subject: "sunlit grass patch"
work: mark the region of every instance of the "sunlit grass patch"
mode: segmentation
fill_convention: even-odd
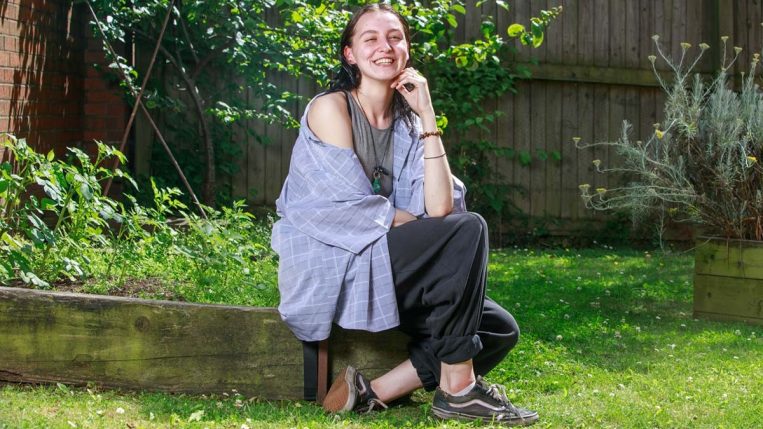
[[[490,381],[504,383],[511,399],[518,404],[539,410],[542,419],[535,427],[650,428],[655,427],[738,428],[763,427],[763,375],[760,370],[763,359],[763,327],[734,323],[721,323],[692,319],[692,254],[665,255],[633,250],[595,249],[543,250],[518,248],[492,252],[488,295],[513,313],[523,330],[518,347],[488,376]],[[8,386],[0,389],[0,427],[38,427],[71,428],[70,422],[81,428],[141,427],[278,428],[462,428],[476,425],[436,421],[429,413],[431,393],[416,393],[411,404],[373,415],[326,416],[317,406],[302,402],[270,402],[230,393],[226,396],[201,396],[126,393],[55,387],[30,387]]]

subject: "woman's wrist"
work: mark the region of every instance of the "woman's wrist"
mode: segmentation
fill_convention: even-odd
[[[421,120],[422,128],[422,132],[430,131],[434,131],[437,129],[436,122],[436,117],[433,109],[430,108],[421,115],[419,115]]]

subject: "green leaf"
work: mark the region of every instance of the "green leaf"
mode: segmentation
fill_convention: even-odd
[[[533,36],[533,40],[532,44],[534,48],[537,48],[541,46],[544,40],[544,34],[542,33],[538,36]]]
[[[56,201],[46,197],[41,198],[40,207],[43,210],[48,210],[56,206]]]
[[[50,150],[47,155],[47,160],[49,161],[53,161],[55,154],[53,150]]]
[[[520,24],[516,23],[511,25],[510,25],[507,30],[509,36],[512,37],[517,37],[526,32],[525,27]]]
[[[466,14],[466,10],[463,5],[458,4],[454,4],[451,8],[453,10],[464,15]]]
[[[452,14],[448,14],[446,17],[446,19],[451,27],[455,28],[459,25],[458,24],[456,17]]]
[[[518,158],[520,165],[525,166],[529,166],[532,162],[532,156],[529,151],[523,150],[519,152],[519,156]]]

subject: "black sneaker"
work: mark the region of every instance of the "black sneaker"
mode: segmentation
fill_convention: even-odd
[[[433,413],[438,417],[444,419],[475,420],[491,423],[498,423],[510,426],[522,426],[534,424],[538,419],[538,413],[514,406],[507,398],[504,387],[500,385],[488,385],[478,376],[476,384],[470,392],[462,396],[452,396],[438,388],[435,392],[432,409]]]
[[[371,388],[370,381],[357,371],[351,366],[347,366],[337,377],[332,384],[323,402],[323,407],[327,412],[338,413],[346,412],[352,410],[359,412],[368,412],[378,409],[384,409],[389,408],[376,395]]]

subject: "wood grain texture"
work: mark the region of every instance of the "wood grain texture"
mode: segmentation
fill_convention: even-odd
[[[696,274],[694,280],[694,316],[718,320],[728,320],[741,321],[763,325],[763,281],[758,279],[735,278]]]
[[[0,287],[0,380],[28,382],[60,382],[74,384],[94,383],[105,387],[152,391],[194,393],[224,393],[235,389],[244,395],[270,399],[301,399],[303,395],[303,364],[302,343],[293,336],[274,309],[186,303],[42,291]],[[336,367],[351,363],[375,376],[405,360],[407,338],[398,332],[371,333],[345,330],[335,327],[331,337],[330,366]]]
[[[726,240],[699,238],[695,253],[694,298],[694,317],[703,317],[719,320],[733,320],[744,321],[763,325],[763,243],[752,241]]]
[[[763,243],[754,241],[724,240],[713,239],[708,241],[704,240],[698,240],[695,255],[695,270],[696,274],[763,280]]]

